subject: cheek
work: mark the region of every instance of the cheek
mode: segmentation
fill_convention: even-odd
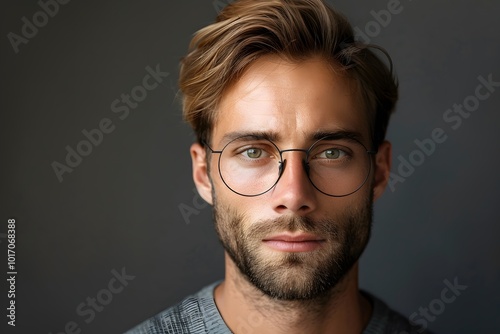
[[[242,220],[245,226],[259,220],[269,218],[264,215],[264,212],[267,212],[266,203],[262,198],[256,197],[247,197],[241,196],[233,192],[228,188],[225,185],[221,180],[215,187],[216,205],[221,210],[231,211],[232,214],[237,214]]]
[[[212,192],[212,196],[214,200],[214,205],[217,205],[221,210],[225,210],[229,209],[238,213],[242,213],[242,199],[246,199],[245,198],[235,193],[228,188],[222,180],[218,172],[217,168],[211,171]]]
[[[331,197],[323,199],[319,207],[320,212],[318,213],[326,218],[334,219],[340,222],[344,221],[343,217],[347,214],[349,215],[354,211],[362,210],[366,205],[369,194],[366,189],[362,188],[355,193],[348,196],[335,198]]]
[[[218,159],[214,158],[213,157],[210,163],[208,173],[212,188],[212,195],[214,198],[214,200],[221,198],[221,197],[226,189],[229,190],[225,185],[222,180],[219,174],[218,163]]]

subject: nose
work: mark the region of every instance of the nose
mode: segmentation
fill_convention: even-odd
[[[271,202],[275,211],[281,214],[292,213],[296,215],[305,215],[316,209],[316,192],[307,175],[306,166],[304,160],[304,153],[298,152],[286,152],[287,157],[283,159],[281,176],[277,184],[271,191]]]

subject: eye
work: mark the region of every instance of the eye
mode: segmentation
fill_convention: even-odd
[[[334,159],[339,159],[344,157],[347,155],[345,151],[344,151],[340,149],[333,148],[325,150],[316,156],[319,158]]]
[[[275,147],[272,143],[268,142],[265,140],[247,140],[243,139],[238,139],[228,144],[224,150],[225,152],[224,157],[238,159],[242,163],[262,163],[269,162],[273,158],[279,155]]]
[[[249,158],[254,159],[260,158],[261,157],[263,153],[262,149],[256,148],[248,148],[242,153],[245,155]]]

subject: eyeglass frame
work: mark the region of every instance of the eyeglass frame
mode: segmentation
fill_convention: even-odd
[[[221,150],[215,150],[204,140],[200,141],[210,150],[211,154],[219,154],[218,165],[219,176],[228,189],[241,196],[248,197],[255,197],[260,196],[266,193],[276,186],[283,174],[286,166],[286,159],[283,159],[282,153],[287,152],[303,152],[307,155],[302,160],[303,167],[310,182],[316,190],[325,195],[331,197],[345,197],[353,194],[362,188],[370,176],[372,169],[373,159],[369,159],[370,163],[368,172],[365,178],[358,188],[353,191],[343,195],[332,195],[325,192],[318,188],[311,179],[309,171],[309,162],[307,161],[311,150],[317,143],[323,140],[330,139],[337,136],[331,135],[327,135],[317,140],[307,149],[303,149],[293,148],[281,150],[271,139],[264,139],[273,145],[279,153],[280,158],[279,163],[279,175],[276,181],[266,190],[260,193],[253,195],[247,195],[236,191],[229,186],[222,175],[221,168],[221,158],[223,152],[229,144],[241,138],[252,136],[251,134],[236,137],[225,144]],[[378,154],[378,150],[368,150],[362,142],[355,138],[350,137],[349,139],[355,141],[361,145],[369,156]]]

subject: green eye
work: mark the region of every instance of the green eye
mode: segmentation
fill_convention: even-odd
[[[255,159],[260,158],[262,154],[262,150],[260,149],[254,148],[250,148],[245,151],[247,156],[250,158]]]
[[[338,149],[329,149],[324,152],[326,158],[329,159],[337,159],[343,156],[344,152]]]

